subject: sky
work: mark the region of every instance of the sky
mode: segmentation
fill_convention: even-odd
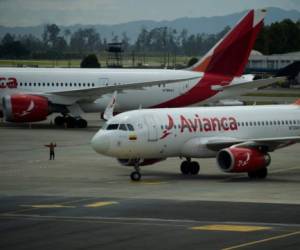
[[[288,10],[295,9],[300,11],[300,0],[0,0],[0,25],[13,27],[14,26],[35,26],[40,24],[53,23],[60,25],[85,24],[115,24],[138,20],[153,20],[157,21],[166,20],[173,20],[182,17],[220,16],[234,13],[253,8],[278,7]]]

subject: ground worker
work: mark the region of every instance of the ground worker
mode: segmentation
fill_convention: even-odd
[[[50,144],[44,146],[49,147],[50,155],[49,161],[50,160],[54,160],[55,156],[54,148],[56,147],[56,143],[51,142]]]

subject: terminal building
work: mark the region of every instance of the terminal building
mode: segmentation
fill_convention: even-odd
[[[281,54],[264,55],[258,51],[254,50],[253,50],[250,55],[247,67],[247,72],[256,73],[276,73],[278,70],[283,68],[293,63],[298,62],[300,61],[300,51]],[[300,84],[300,69],[298,73],[298,74],[295,78],[296,84]]]

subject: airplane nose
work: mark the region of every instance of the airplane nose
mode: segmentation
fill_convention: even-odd
[[[110,144],[110,139],[108,135],[103,134],[100,132],[101,133],[97,133],[93,138],[92,137],[91,144],[93,148],[97,153],[104,154],[108,151]]]

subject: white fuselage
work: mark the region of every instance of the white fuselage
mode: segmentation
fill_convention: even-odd
[[[269,106],[251,106],[229,107],[197,107],[185,108],[140,110],[125,112],[110,119],[105,127],[96,134],[92,140],[93,148],[99,153],[122,159],[163,159],[169,157],[195,157],[199,158],[212,157],[216,155],[217,151],[206,148],[206,141],[213,141],[215,137],[218,141],[230,139],[246,141],[262,138],[272,138],[298,136],[300,135],[300,109],[298,105],[271,105]],[[111,130],[106,129],[109,124],[132,124],[134,127],[134,131]]]
[[[136,109],[140,106],[144,108],[157,107],[174,107],[193,105],[200,103],[213,101],[231,96],[225,96],[220,92],[211,90],[211,86],[201,83],[204,74],[200,72],[196,72],[184,70],[144,69],[57,69],[21,68],[0,68],[0,99],[7,95],[20,94],[41,94],[83,89],[108,86],[122,84],[157,81],[185,79],[193,78],[195,80],[190,80],[166,84],[163,83],[156,86],[128,90],[118,93],[117,103],[115,111],[120,112],[128,110]],[[103,112],[109,101],[112,95],[106,94],[95,100],[89,100],[88,96],[84,99],[76,101],[84,112]],[[246,77],[231,78],[229,84],[232,84],[249,81]],[[65,104],[63,98],[51,100],[55,103],[69,105],[69,100]],[[8,84],[12,80],[16,83],[13,87]],[[216,85],[220,84],[216,81]]]

